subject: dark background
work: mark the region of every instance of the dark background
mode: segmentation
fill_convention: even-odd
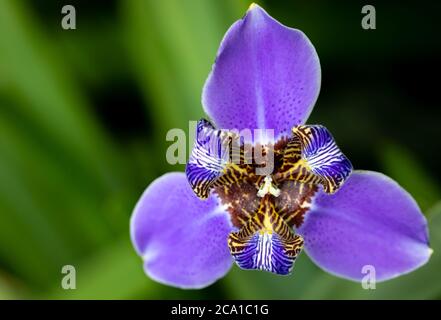
[[[219,43],[229,26],[243,15],[250,3],[237,0],[216,1],[212,0],[30,1],[0,0],[0,299],[19,298],[244,298],[441,298],[441,260],[436,254],[441,251],[440,159],[441,137],[439,93],[440,55],[441,51],[440,20],[441,5],[436,1],[385,2],[257,1],[270,14],[285,25],[301,29],[312,41],[321,60],[322,74],[321,93],[309,122],[327,126],[356,168],[381,171],[394,178],[413,195],[430,221],[432,245],[435,251],[430,263],[416,272],[377,286],[376,290],[363,290],[360,285],[325,274],[303,255],[296,264],[294,274],[288,278],[233,268],[225,278],[205,290],[185,291],[161,286],[144,276],[141,262],[131,246],[128,233],[130,214],[140,194],[153,179],[168,171],[183,170],[183,166],[169,166],[164,158],[168,143],[164,134],[173,127],[188,130],[188,122],[204,116],[200,100],[202,87],[214,60]],[[77,271],[77,290],[61,290],[61,266],[73,264]],[[70,3],[76,7],[76,30],[62,30],[61,25],[61,7]],[[376,30],[361,29],[361,9],[366,3],[376,7]]]

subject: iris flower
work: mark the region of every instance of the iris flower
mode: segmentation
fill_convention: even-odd
[[[203,119],[198,122],[194,146],[184,173],[174,172],[163,175],[149,185],[135,207],[131,221],[131,238],[137,253],[142,257],[146,274],[158,282],[182,288],[201,288],[209,285],[225,275],[235,262],[240,268],[262,270],[282,275],[290,274],[295,260],[303,249],[313,262],[330,274],[357,281],[363,280],[363,266],[374,266],[377,281],[383,281],[409,272],[427,263],[431,253],[426,220],[414,199],[392,179],[378,172],[353,170],[351,163],[337,146],[331,134],[324,126],[305,124],[319,94],[321,75],[319,60],[313,45],[301,31],[283,26],[257,5],[252,5],[244,17],[232,25],[222,41],[213,67],[204,87],[202,101],[204,109],[212,122]],[[273,139],[258,137],[251,141],[240,137],[237,132],[246,129],[273,129]],[[271,153],[274,166],[265,174],[257,174],[257,169],[262,168]],[[237,141],[239,162],[232,161],[232,148],[225,147]],[[257,163],[256,150],[261,151],[265,161]]]

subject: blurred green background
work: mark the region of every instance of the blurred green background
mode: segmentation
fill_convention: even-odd
[[[183,170],[182,166],[171,166],[166,163],[165,152],[170,143],[165,140],[166,131],[176,127],[188,130],[188,122],[204,116],[200,101],[202,86],[214,60],[218,45],[228,27],[244,14],[250,2],[239,0],[208,0],[34,1],[0,0],[0,299],[26,298],[89,299],[237,298],[242,299],[402,298],[431,299],[441,298],[441,198],[439,81],[441,48],[439,18],[440,4],[425,1],[376,3],[377,30],[366,31],[360,27],[362,2],[335,3],[296,1],[256,1],[274,17],[285,24],[303,30],[315,45],[321,60],[323,77],[321,94],[309,123],[321,123],[329,128],[356,168],[382,171],[397,180],[416,198],[430,222],[431,244],[435,251],[429,263],[417,271],[389,282],[377,284],[377,290],[363,290],[360,285],[330,276],[312,264],[304,253],[298,260],[292,277],[280,277],[260,272],[242,271],[235,266],[225,278],[206,289],[185,291],[156,284],[143,274],[141,260],[136,256],[129,239],[129,220],[132,209],[143,190],[155,177],[172,170]],[[61,289],[61,268],[69,263],[77,269],[77,290]],[[62,30],[61,25],[61,7],[66,4],[75,5],[77,30]]]

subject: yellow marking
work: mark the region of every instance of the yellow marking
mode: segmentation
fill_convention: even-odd
[[[246,225],[247,222],[239,216],[237,218],[241,223],[242,225]]]
[[[251,214],[243,208],[241,208],[241,210],[247,217],[251,217]]]
[[[254,218],[254,220],[259,226],[260,221],[258,215],[254,215],[253,220]]]
[[[305,168],[309,171],[311,171],[311,168],[308,163],[305,159],[301,158],[297,163],[297,165]]]
[[[303,194],[303,191],[304,185],[305,184],[301,183],[299,185],[299,192],[298,190],[299,195]]]
[[[291,219],[295,218],[300,212],[299,210],[295,210],[294,212],[287,217],[284,218],[284,221],[287,223],[291,221]]]
[[[259,6],[257,4],[253,2],[253,4],[252,2],[248,8],[248,11],[252,10],[254,8]]]
[[[233,169],[239,172],[240,173],[248,174],[246,173],[248,173],[246,169],[245,168],[241,168],[241,167],[234,163],[231,163],[229,166],[229,168]]]
[[[261,234],[264,233],[272,234],[273,230],[273,227],[269,218],[269,215],[267,214],[265,214],[263,222],[263,229],[261,230]]]

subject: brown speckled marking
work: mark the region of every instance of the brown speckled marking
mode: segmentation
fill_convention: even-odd
[[[292,169],[295,164],[300,158],[299,154],[300,150],[297,150],[292,140],[282,139],[274,145],[274,170],[272,174],[273,184],[282,191],[278,197],[271,196],[271,202],[282,219],[291,227],[299,227],[302,223],[311,203],[314,194],[317,192],[318,188],[315,184],[305,182],[294,181],[292,173]],[[249,160],[247,164],[243,161],[239,164],[229,165],[224,173],[214,185],[214,192],[217,193],[223,205],[227,205],[227,209],[230,214],[233,225],[240,228],[246,225],[247,221],[255,215],[261,204],[262,198],[257,196],[257,192],[262,183],[264,176],[260,175],[256,175],[256,168],[260,166]],[[242,154],[241,159],[250,159],[248,153],[246,156]]]
[[[282,218],[288,225],[298,227],[303,223],[304,217],[311,204],[313,196],[319,188],[316,185],[303,183],[294,181],[286,181],[279,184],[279,187],[281,191],[280,196],[274,199],[276,207],[280,209],[279,213]]]

